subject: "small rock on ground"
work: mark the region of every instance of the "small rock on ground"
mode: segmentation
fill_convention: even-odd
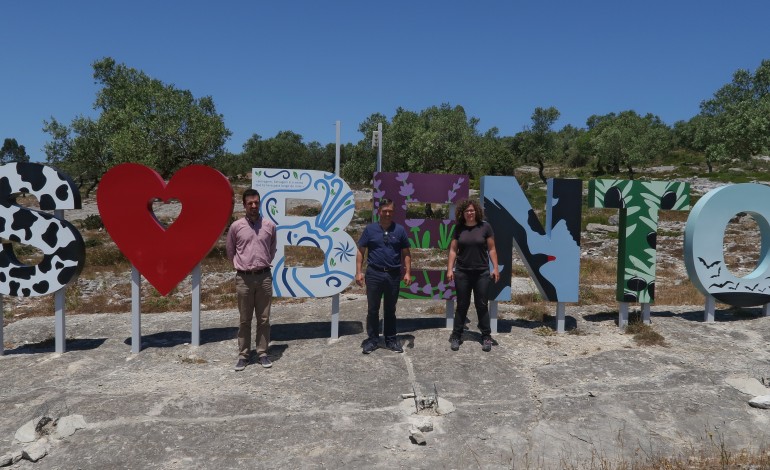
[[[47,455],[48,450],[47,439],[41,439],[27,446],[23,449],[22,454],[23,458],[33,462],[35,462]]]
[[[71,415],[60,418],[57,422],[54,437],[59,438],[65,438],[71,436],[78,430],[86,427],[84,416],[75,414],[77,415]]]
[[[753,398],[749,401],[750,406],[757,408],[766,409],[770,409],[770,395],[763,395],[761,396],[757,396]]]

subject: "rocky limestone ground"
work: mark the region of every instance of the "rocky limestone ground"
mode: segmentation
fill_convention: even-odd
[[[567,324],[580,334],[538,336],[535,322],[510,318],[502,311],[496,345],[490,353],[483,353],[473,324],[458,352],[450,351],[445,320],[422,301],[399,301],[399,335],[406,348],[402,355],[382,348],[369,355],[360,354],[364,334],[365,297],[349,294],[341,297],[340,339],[330,340],[330,299],[275,304],[272,317],[271,370],[252,363],[243,373],[231,370],[236,358],[236,310],[203,311],[201,347],[190,346],[190,313],[143,314],[143,351],[130,353],[130,314],[71,315],[67,319],[67,353],[53,353],[53,318],[27,318],[5,326],[5,341],[13,345],[0,360],[3,379],[0,391],[0,454],[18,452],[24,446],[14,440],[15,433],[33,418],[82,416],[86,426],[65,438],[44,437],[47,454],[35,463],[22,459],[11,468],[239,468],[243,467],[322,468],[559,468],[598,459],[644,461],[659,455],[698,455],[718,449],[758,449],[767,445],[770,411],[750,407],[748,402],[759,391],[737,385],[770,379],[770,320],[753,311],[749,314],[718,310],[716,323],[703,323],[701,306],[653,306],[653,328],[665,338],[666,346],[642,347],[616,326],[616,313],[603,308],[569,306]],[[402,399],[402,393],[432,398],[438,392],[440,409],[416,411],[413,398]],[[409,435],[422,426],[425,445],[415,444]]]

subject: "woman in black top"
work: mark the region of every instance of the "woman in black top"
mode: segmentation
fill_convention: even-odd
[[[478,326],[482,336],[482,350],[491,351],[492,343],[488,304],[488,295],[491,283],[499,280],[498,263],[492,227],[489,223],[483,220],[483,210],[477,200],[464,200],[456,206],[456,223],[454,237],[449,248],[447,271],[447,281],[454,280],[457,294],[457,302],[454,319],[454,328],[450,337],[451,349],[457,352],[462,342],[462,334],[470,303],[471,292],[473,292],[474,303],[478,319]],[[490,260],[492,265],[491,274],[489,267]]]

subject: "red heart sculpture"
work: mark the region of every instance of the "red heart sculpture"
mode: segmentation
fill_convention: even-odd
[[[229,221],[233,210],[233,189],[225,176],[218,171],[204,165],[190,165],[176,172],[167,184],[157,172],[145,166],[133,162],[112,167],[101,179],[96,194],[98,207],[104,226],[120,250],[143,276],[164,296],[189,274],[213,247]],[[182,207],[177,219],[167,228],[157,221],[152,210],[152,203],[156,198],[166,202],[176,198]]]

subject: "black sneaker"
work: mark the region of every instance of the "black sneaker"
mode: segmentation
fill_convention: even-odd
[[[394,338],[386,339],[386,348],[398,353],[403,353],[403,349],[401,344],[397,337],[392,337]]]
[[[454,336],[450,336],[450,347],[452,351],[458,351],[461,344],[462,344],[462,340],[458,337]]]
[[[264,355],[264,356],[259,357],[258,361],[260,365],[264,368],[268,368],[272,367],[272,363],[268,357],[269,356]]]
[[[239,359],[236,364],[234,368],[235,371],[241,371],[245,369],[247,365],[247,361],[244,359]]]
[[[369,354],[375,350],[378,349],[378,341],[372,339],[368,339],[368,340],[364,342],[363,348],[362,352],[364,353],[362,354]]]
[[[493,343],[491,337],[484,337],[482,340],[482,351],[487,352],[491,351],[491,350]]]

